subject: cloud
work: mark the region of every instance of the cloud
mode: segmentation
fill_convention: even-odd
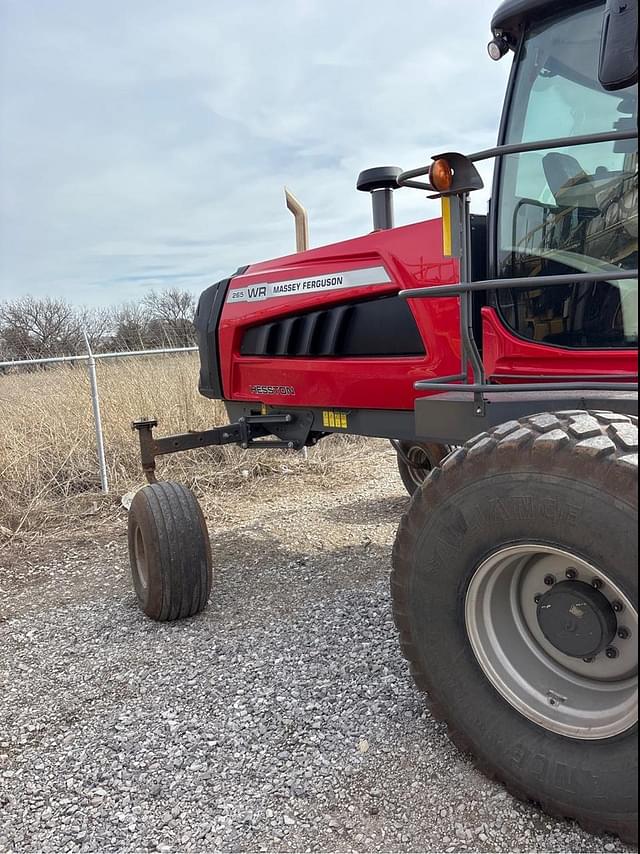
[[[34,0],[7,0],[4,6],[0,114],[0,298],[21,293],[58,294],[83,303],[104,304],[129,298],[147,283],[167,282],[197,290],[243,264],[287,253],[293,248],[293,226],[283,200],[283,184],[289,185],[310,211],[312,244],[337,241],[370,230],[369,197],[354,190],[359,170],[378,164],[418,165],[440,149],[475,150],[495,142],[508,62],[491,63],[485,53],[491,8],[472,0],[458,4],[455,22],[447,0],[406,0],[400,5],[330,0],[241,0],[232,4],[202,0],[145,0],[92,4],[70,0],[45,5]],[[417,192],[396,192],[397,220],[402,223],[437,215],[437,209]]]

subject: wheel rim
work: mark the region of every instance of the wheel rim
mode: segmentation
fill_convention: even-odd
[[[134,536],[134,550],[136,571],[141,584],[145,590],[148,586],[148,566],[144,541],[142,534],[141,528],[137,525]]]
[[[477,660],[486,676],[502,696],[525,717],[548,730],[565,736],[582,739],[603,739],[622,733],[637,722],[638,658],[638,616],[636,607],[607,575],[575,555],[550,546],[524,544],[498,550],[480,565],[471,579],[465,601],[465,622],[470,643]],[[566,654],[545,636],[539,620],[540,597],[566,579],[598,589],[615,615],[615,638],[594,655],[584,658]]]
[[[406,456],[410,464],[408,468],[409,477],[416,486],[420,486],[432,469],[431,461],[425,448],[419,445],[413,445],[406,451]]]

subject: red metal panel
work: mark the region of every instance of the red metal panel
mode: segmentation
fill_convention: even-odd
[[[313,277],[325,277],[332,273],[383,267],[391,280],[385,283],[273,297],[255,302],[232,302],[228,296],[220,320],[219,337],[223,388],[226,399],[279,405],[348,408],[413,409],[415,397],[425,395],[413,389],[414,381],[459,373],[459,319],[458,298],[409,301],[426,349],[425,357],[336,358],[316,357],[277,358],[240,355],[240,346],[245,329],[277,318],[372,296],[390,295],[404,289],[457,283],[458,279],[457,262],[442,256],[441,221],[437,219],[368,235],[254,265],[231,280],[230,292],[250,286]],[[637,350],[575,350],[553,347],[521,339],[508,330],[492,308],[483,309],[484,359],[488,377],[495,380],[510,379],[514,374],[526,376],[545,375],[567,380],[584,374],[599,375],[637,372]]]
[[[617,349],[572,349],[546,345],[520,338],[508,329],[493,308],[483,308],[483,327],[484,363],[488,378],[492,380],[509,379],[514,375],[529,376],[542,375],[569,381],[583,375],[595,375],[638,374],[637,350]]]
[[[225,398],[240,401],[254,400],[275,405],[357,408],[412,409],[416,393],[412,385],[416,380],[459,372],[459,316],[457,299],[409,301],[428,353],[419,357],[337,358],[277,358],[242,356],[238,353],[245,328],[276,318],[367,297],[388,295],[403,289],[458,282],[457,263],[442,256],[440,219],[380,232],[286,257],[253,265],[241,276],[234,277],[229,290],[258,284],[327,275],[333,272],[383,266],[391,279],[389,283],[271,298],[263,301],[234,303],[227,299],[221,318],[219,336]],[[295,391],[295,395],[254,393],[252,386],[286,386]]]

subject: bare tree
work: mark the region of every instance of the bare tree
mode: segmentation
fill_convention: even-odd
[[[195,308],[195,298],[190,292],[172,288],[161,291],[151,291],[141,301],[124,303],[116,309],[75,307],[63,299],[41,298],[26,296],[0,303],[0,351],[9,359],[43,358],[84,353],[85,349],[84,335],[85,331],[92,348],[96,352],[110,348],[118,350],[134,350],[160,346],[189,346],[196,340],[193,319]]]
[[[93,308],[83,307],[78,312],[78,320],[82,331],[86,333],[92,350],[96,352],[107,349],[110,346],[115,324],[115,314],[113,309],[109,308]]]
[[[3,332],[0,328],[0,361],[10,360],[12,357],[12,351],[9,345],[9,343],[4,336]]]
[[[15,358],[39,358],[76,353],[82,342],[82,330],[77,311],[73,306],[63,299],[39,298],[25,296],[0,304],[0,334]]]
[[[149,323],[147,310],[141,302],[130,301],[122,304],[114,310],[114,325],[113,347],[117,350],[133,350],[144,349],[152,345],[153,340],[149,330]]]
[[[143,304],[147,311],[150,328],[157,345],[188,346],[194,343],[195,337],[195,331],[193,321],[196,305],[196,301],[194,295],[188,291],[172,288],[159,291],[152,290],[144,297]]]

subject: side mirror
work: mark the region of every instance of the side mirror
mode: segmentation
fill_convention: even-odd
[[[604,12],[600,49],[598,76],[600,84],[606,91],[616,91],[635,84],[638,80],[638,0],[607,0]]]

